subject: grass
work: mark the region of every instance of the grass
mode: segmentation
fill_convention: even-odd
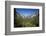
[[[17,15],[14,15],[14,27],[38,27],[39,25],[39,15],[33,16],[35,17],[30,18],[26,17],[28,18],[23,18],[20,14],[18,17],[18,13]]]

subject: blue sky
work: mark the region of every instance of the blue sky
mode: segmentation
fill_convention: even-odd
[[[16,11],[22,15],[27,16],[32,15],[38,12],[40,10],[38,9],[31,9],[27,8],[29,9],[23,8],[16,8]]]

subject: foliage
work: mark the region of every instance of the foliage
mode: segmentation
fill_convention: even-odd
[[[39,25],[39,14],[35,16],[31,17],[33,18],[29,17],[31,18],[25,17],[27,18],[24,17],[23,19],[23,15],[22,17],[19,13],[15,13],[17,14],[13,16],[15,16],[14,21],[14,26],[17,27],[38,27]]]

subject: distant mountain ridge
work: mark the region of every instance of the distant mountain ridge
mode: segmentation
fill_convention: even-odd
[[[35,14],[27,16],[22,15],[18,13],[16,13],[17,17],[27,18],[31,18],[38,15],[39,14]]]

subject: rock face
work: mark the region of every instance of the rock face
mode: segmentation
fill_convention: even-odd
[[[24,18],[28,18],[29,19],[33,18],[33,17],[38,15],[39,14],[35,14],[27,16],[22,15],[18,13],[16,13],[16,15],[19,19],[19,17]]]
[[[17,13],[13,16],[15,16],[14,21],[15,27],[29,27],[27,26],[31,27],[32,25],[32,27],[37,26],[39,26],[39,13],[34,14],[32,15],[26,16],[19,14],[21,13],[15,12]]]

